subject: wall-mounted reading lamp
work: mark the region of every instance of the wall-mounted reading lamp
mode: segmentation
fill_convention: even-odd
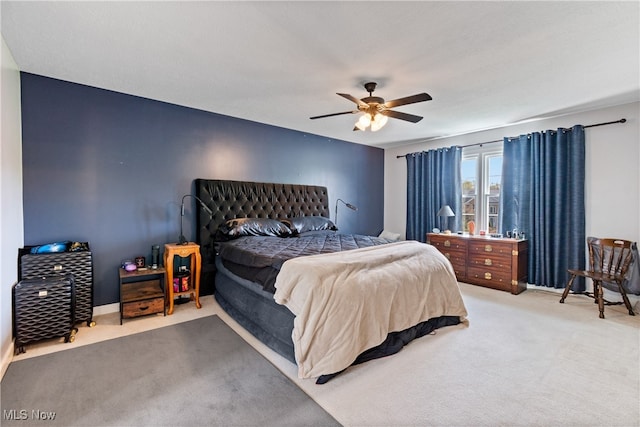
[[[338,224],[337,222],[338,204],[339,202],[343,203],[346,207],[354,211],[357,211],[358,209],[356,206],[346,202],[341,199],[337,199],[335,207],[334,222],[334,224],[337,228]]]
[[[184,245],[189,244],[183,233],[183,220],[185,213],[185,206],[184,201],[186,197],[191,197],[197,200],[202,208],[210,215],[213,216],[212,210],[201,200],[197,197],[189,194],[187,194],[182,197],[181,207],[180,226],[179,244]]]

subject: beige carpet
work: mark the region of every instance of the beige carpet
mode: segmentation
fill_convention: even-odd
[[[178,306],[173,316],[155,316],[127,321],[119,327],[116,313],[99,317],[96,328],[81,328],[74,343],[32,346],[19,359],[59,349],[135,332],[210,314],[217,314],[343,425],[358,426],[640,426],[640,316],[629,316],[622,306],[605,307],[606,320],[598,319],[597,307],[590,298],[570,295],[565,304],[558,304],[559,294],[546,290],[528,290],[518,296],[472,285],[460,284],[469,314],[469,326],[447,327],[411,343],[396,355],[352,367],[325,385],[316,385],[313,381],[296,379],[296,367],[258,342],[226,315],[211,296],[202,298],[203,308],[197,311],[192,304]]]
[[[318,386],[307,380],[296,380],[299,386],[345,426],[640,426],[640,316],[629,316],[623,306],[606,307],[604,320],[598,318],[597,306],[586,296],[570,296],[565,304],[559,304],[559,295],[550,291],[528,290],[518,296],[472,285],[460,284],[469,314],[469,327],[458,326],[441,329],[436,335],[424,337],[411,343],[396,355],[351,368],[327,384]],[[292,379],[296,370],[290,363],[276,363]]]

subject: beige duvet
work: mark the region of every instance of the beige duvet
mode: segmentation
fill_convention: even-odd
[[[276,302],[286,306],[295,315],[293,338],[299,378],[309,378],[338,372],[350,366],[360,353],[383,342],[389,332],[400,331],[432,318],[445,315],[466,318],[467,314],[452,267],[448,260],[432,246],[414,241],[405,241],[335,253],[301,257],[286,261],[277,277],[275,297]]]

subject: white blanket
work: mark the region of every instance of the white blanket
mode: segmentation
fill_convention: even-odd
[[[275,301],[286,306],[295,314],[293,339],[299,378],[307,378],[339,372],[351,365],[360,353],[382,343],[390,332],[403,330],[435,317],[444,316],[459,316],[463,321],[467,315],[451,263],[433,246],[414,241],[403,241],[395,243],[335,253],[301,257],[285,261],[276,280]]]

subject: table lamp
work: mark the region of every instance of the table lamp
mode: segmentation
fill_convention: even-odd
[[[448,228],[448,217],[453,217],[456,215],[455,214],[452,210],[449,205],[443,205],[439,211],[438,210],[437,216],[441,217],[441,226],[444,226],[440,229],[444,232],[449,229]]]

